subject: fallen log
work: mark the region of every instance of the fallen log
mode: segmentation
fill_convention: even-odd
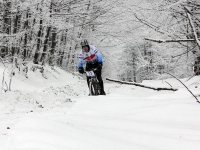
[[[177,91],[179,89],[170,88],[166,88],[158,87],[158,88],[147,86],[145,85],[132,82],[119,81],[119,80],[112,79],[106,78],[106,80],[113,82],[119,83],[122,84],[133,85],[145,88],[154,90],[158,91],[165,90],[173,91]]]
[[[175,42],[173,43],[180,42],[193,42],[196,40],[194,39],[175,39],[177,40],[173,39],[169,39],[165,40],[161,39],[157,39],[145,38],[145,40],[146,40],[159,43],[171,43]]]

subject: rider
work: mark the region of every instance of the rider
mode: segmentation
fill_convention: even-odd
[[[101,91],[100,95],[105,95],[104,86],[103,81],[101,75],[103,62],[102,64],[102,58],[101,54],[94,45],[89,45],[89,44],[87,40],[85,40],[81,42],[82,49],[79,54],[78,65],[78,69],[79,73],[83,74],[84,73],[83,62],[86,62],[86,66],[85,70],[88,71],[95,68],[97,69],[96,71],[96,75],[100,85]],[[89,87],[89,77],[87,77],[87,82]]]

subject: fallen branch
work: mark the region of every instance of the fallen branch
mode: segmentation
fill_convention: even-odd
[[[145,88],[159,91],[164,90],[176,91],[179,89],[169,88],[157,88],[144,85],[132,82],[126,82],[113,79],[106,78],[106,80],[118,83],[130,85],[133,85]]]
[[[176,77],[173,75],[169,73],[165,73],[173,77],[178,80],[181,84],[185,86],[187,90],[191,93],[198,103],[200,103],[200,102],[195,95],[191,92],[187,86]]]
[[[164,43],[177,42],[194,42],[197,40],[193,39],[180,39],[172,40],[174,39],[168,40],[154,39],[149,38],[145,38],[145,40],[146,40],[159,43]]]

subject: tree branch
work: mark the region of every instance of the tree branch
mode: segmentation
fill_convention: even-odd
[[[106,80],[118,83],[130,85],[133,85],[145,88],[159,91],[164,90],[176,91],[179,89],[167,88],[157,88],[144,85],[132,82],[126,82],[113,79],[106,78]]]
[[[186,51],[178,55],[174,56],[171,57],[174,58],[175,58],[186,54],[195,49],[197,45],[196,45],[191,49]]]
[[[175,39],[177,40],[173,39],[171,40],[167,40],[155,39],[145,38],[145,40],[146,40],[159,43],[163,43],[176,42],[193,42],[196,40],[194,39]]]
[[[200,103],[200,102],[197,98],[189,89],[185,84],[176,77],[173,75],[169,73],[165,73],[173,77],[179,81],[182,85],[184,85],[185,88],[191,93],[198,103]]]
[[[191,14],[189,10],[185,7],[184,8],[186,11],[188,19],[189,19],[189,23],[192,29],[192,31],[195,37],[195,40],[199,48],[200,51],[200,42],[197,35],[196,30],[194,25],[190,14]]]

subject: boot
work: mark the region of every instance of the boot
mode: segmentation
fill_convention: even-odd
[[[103,82],[98,83],[100,84],[101,92],[100,90],[100,95],[106,95],[105,90],[104,92],[104,87]]]
[[[105,91],[102,89],[100,93],[100,95],[106,95]]]

